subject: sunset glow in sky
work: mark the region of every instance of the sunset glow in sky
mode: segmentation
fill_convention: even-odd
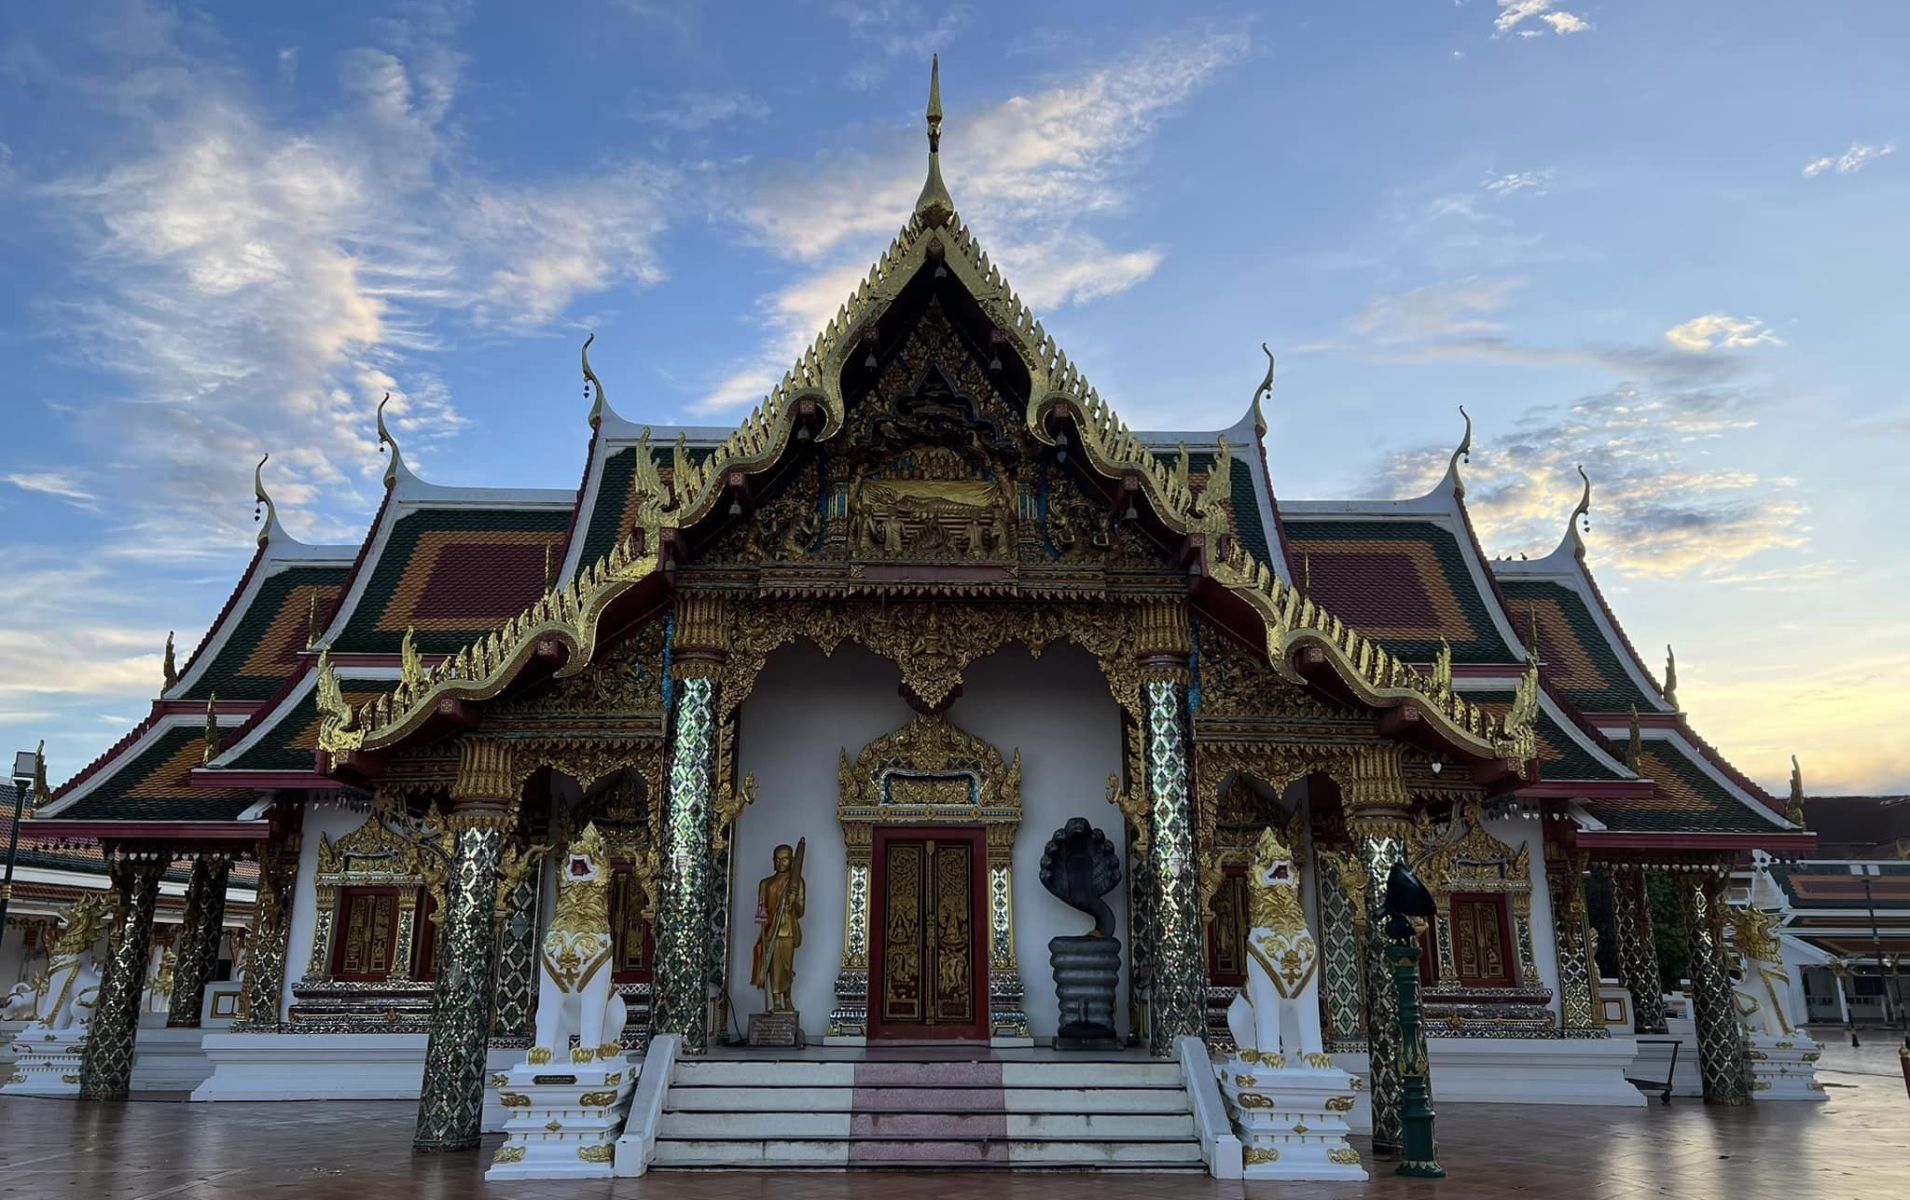
[[[1292,499],[1415,494],[1439,477],[1467,406],[1476,427],[1467,498],[1489,555],[1544,554],[1563,534],[1581,462],[1595,483],[1589,561],[1636,645],[1678,647],[1681,697],[1698,732],[1779,793],[1797,753],[1812,792],[1910,792],[1909,414],[1902,365],[1910,271],[1910,5],[1499,0],[1181,5],[820,0],[760,5],[600,0],[555,7],[436,2],[312,6],[77,0],[0,11],[0,318],[9,369],[0,417],[0,737],[26,749],[44,736],[55,781],[71,775],[139,720],[158,687],[166,631],[189,649],[229,595],[253,545],[250,471],[262,452],[281,516],[304,539],[357,544],[380,496],[372,407],[388,389],[409,464],[436,483],[573,487],[589,439],[575,353],[586,332],[616,408],[636,421],[712,423],[742,415],[838,306],[906,217],[921,181],[928,55],[942,53],[945,177],[962,216],[1106,398],[1137,428],[1220,428],[1238,419],[1262,374],[1261,341],[1280,356],[1267,445],[1277,495]]]

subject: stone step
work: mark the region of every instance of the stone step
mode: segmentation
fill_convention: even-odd
[[[655,1162],[657,1167],[852,1167],[951,1168],[1022,1167],[1128,1169],[1200,1169],[1200,1149],[1195,1141],[1051,1141],[955,1139],[795,1139],[729,1140],[658,1139]]]
[[[780,1060],[707,1060],[677,1062],[673,1086],[816,1087],[847,1087],[855,1084],[930,1087],[999,1084],[1008,1087],[1083,1088],[1100,1087],[1182,1087],[1181,1073],[1178,1064],[1147,1062],[980,1062],[976,1061],[870,1062]]]
[[[1181,1113],[1189,1111],[1189,1101],[1183,1088],[1042,1088],[946,1087],[942,1088],[770,1087],[688,1086],[673,1082],[666,1101],[667,1111],[730,1112],[744,1111],[881,1112],[1134,1113]]]
[[[776,1112],[666,1112],[659,1123],[658,1136],[664,1139],[693,1140],[831,1139],[842,1138],[875,1139],[1090,1139],[1159,1141],[1194,1138],[1192,1114],[1102,1114],[1050,1113],[1030,1114],[918,1112],[906,1113]]]

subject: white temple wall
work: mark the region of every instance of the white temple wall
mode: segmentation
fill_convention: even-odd
[[[773,653],[743,709],[738,734],[738,770],[756,777],[759,800],[737,820],[729,980],[738,1029],[763,1005],[763,995],[749,986],[757,882],[769,873],[773,847],[806,836],[804,943],[797,955],[795,999],[807,1035],[817,1040],[825,1033],[841,956],[846,853],[837,816],[839,752],[855,756],[866,743],[903,725],[913,713],[898,694],[899,673],[893,664],[858,647],[844,645],[832,657],[805,643]],[[1052,648],[1038,660],[1016,646],[975,663],[965,675],[963,695],[948,712],[956,725],[993,743],[1006,758],[1022,751],[1024,820],[1012,857],[1017,950],[1032,1034],[1051,1038],[1059,1024],[1046,943],[1056,935],[1086,932],[1089,921],[1046,892],[1037,876],[1044,843],[1071,816],[1083,816],[1119,844],[1119,813],[1105,800],[1106,777],[1121,770],[1119,712],[1092,657],[1066,646]],[[1108,895],[1124,950],[1122,991],[1125,996],[1125,952],[1131,944],[1124,885]]]
[[[1066,643],[1049,648],[1036,660],[1023,647],[1011,646],[975,663],[965,675],[963,695],[949,712],[957,725],[995,745],[1006,758],[1021,750],[1024,823],[1014,847],[1012,874],[1017,950],[1031,1032],[1037,1040],[1052,1038],[1060,1025],[1047,944],[1052,937],[1090,932],[1092,921],[1046,891],[1039,881],[1039,865],[1046,842],[1072,816],[1084,817],[1120,849],[1124,840],[1120,811],[1106,800],[1107,776],[1121,772],[1120,712],[1093,657]],[[1122,943],[1121,978],[1117,989],[1116,1026],[1124,1036],[1127,1031],[1128,966],[1133,944],[1127,909],[1127,880],[1104,897],[1116,916],[1116,936]]]
[[[321,802],[306,804],[287,949],[285,975],[278,1017],[282,1020],[293,1001],[293,986],[305,976],[311,955],[316,924],[317,906],[315,878],[321,834],[336,841],[357,828],[367,819],[368,813]]]
[[[740,713],[736,750],[739,775],[754,775],[759,797],[734,826],[729,995],[737,1030],[746,1030],[749,1014],[764,1010],[764,996],[750,985],[751,954],[758,927],[754,921],[757,882],[771,873],[773,847],[807,838],[804,869],[806,909],[802,922],[803,944],[796,953],[794,1000],[809,1040],[820,1043],[834,1005],[844,929],[846,851],[837,817],[838,753],[846,748],[852,759],[864,744],[907,722],[912,712],[899,695],[900,672],[892,663],[855,645],[843,645],[828,657],[812,644],[802,643],[777,650],[768,659]]]

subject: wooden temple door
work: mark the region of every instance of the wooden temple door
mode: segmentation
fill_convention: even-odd
[[[1510,987],[1516,984],[1504,895],[1489,893],[1455,893],[1451,898],[1455,970],[1461,984],[1477,987]]]
[[[876,828],[873,840],[873,909],[871,925],[871,990],[868,1027],[869,1038],[935,1040],[988,1038],[989,1028],[985,910],[986,848],[983,827],[934,826],[911,828]]]

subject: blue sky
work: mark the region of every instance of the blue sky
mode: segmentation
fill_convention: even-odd
[[[1595,480],[1591,560],[1637,644],[1678,644],[1682,697],[1700,731],[1774,788],[1797,752],[1813,790],[1910,790],[1906,521],[1910,414],[1899,371],[1910,264],[1910,7],[1880,3],[1612,3],[1518,0],[1190,5],[819,0],[759,6],[604,0],[572,4],[202,5],[106,0],[5,8],[0,25],[0,331],[8,366],[0,414],[0,738],[47,739],[53,776],[70,775],[144,713],[168,628],[191,646],[230,591],[252,543],[249,473],[259,454],[287,524],[307,539],[357,542],[378,498],[372,406],[389,388],[409,462],[436,482],[572,487],[588,438],[574,349],[588,330],[614,405],[636,420],[713,422],[745,412],[901,225],[920,182],[927,55],[943,54],[945,174],[960,211],[1104,395],[1139,427],[1221,427],[1238,418],[1263,370],[1262,340],[1281,357],[1267,445],[1278,494],[1295,498],[1411,494],[1442,470],[1466,403],[1477,428],[1469,497],[1489,553],[1542,553],[1559,540],[1582,461]]]

